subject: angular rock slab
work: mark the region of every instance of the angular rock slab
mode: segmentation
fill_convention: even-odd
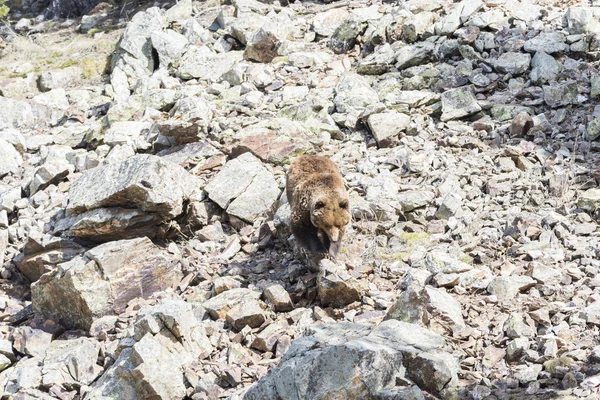
[[[410,117],[409,115],[397,112],[393,112],[389,113],[382,113],[370,115],[367,120],[368,125],[379,147],[390,147],[401,132],[406,130],[410,122]]]
[[[239,51],[231,51],[227,53],[218,54],[211,51],[207,47],[190,46],[189,50],[182,56],[177,74],[182,79],[191,79],[196,78],[201,80],[216,81],[225,73],[234,67],[243,57],[243,52]]]
[[[555,60],[553,56],[543,52],[537,52],[532,59],[532,69],[530,73],[530,79],[537,84],[541,84],[555,80],[559,73],[562,67],[562,65]]]
[[[334,104],[337,112],[342,114],[346,114],[344,125],[351,128],[355,126],[358,119],[366,108],[371,105],[375,104],[379,102],[379,95],[371,86],[365,78],[359,75],[352,73],[346,73],[341,77],[335,90]]]
[[[238,13],[236,20],[232,22],[230,26],[228,27],[231,35],[238,40],[244,45],[247,45],[254,35],[266,22],[266,18],[259,14],[251,12],[246,13]]]
[[[240,156],[228,162],[218,174],[206,185],[205,189],[210,199],[216,203],[228,213],[251,223],[264,214],[271,211],[280,193],[280,190],[271,172],[267,170],[260,160],[251,153],[245,153]]]
[[[260,297],[261,293],[245,288],[234,288],[219,294],[204,302],[202,305],[213,319],[225,319],[228,312],[235,306],[243,301],[256,300]]]
[[[20,353],[34,357],[43,358],[52,340],[52,334],[39,329],[34,329],[27,326],[20,326],[15,329],[13,333],[13,348]]]
[[[467,86],[445,91],[441,96],[442,104],[442,113],[441,120],[446,121],[460,118],[471,115],[480,111],[481,111],[481,107],[477,101],[470,86]]]
[[[115,240],[129,239],[146,236],[150,238],[154,238],[158,232],[161,220],[156,214],[149,214],[139,210],[116,207],[109,208],[101,208],[85,212],[81,214],[67,216],[59,220],[54,229],[53,233],[97,243],[102,243]]]
[[[354,15],[350,15],[340,23],[333,33],[328,44],[332,51],[337,54],[342,54],[347,52],[354,48],[357,37],[365,31],[367,24],[362,21]]]
[[[495,295],[499,301],[511,301],[516,297],[518,293],[527,289],[535,285],[535,280],[528,276],[498,276],[488,285],[487,290],[490,294]]]
[[[532,53],[539,52],[543,52],[550,54],[564,52],[568,46],[564,43],[565,39],[563,34],[559,32],[542,32],[537,36],[533,38],[526,41],[524,45],[524,50]]]
[[[543,86],[543,94],[544,102],[549,106],[553,108],[563,107],[569,105],[578,103],[578,84],[574,81],[568,81],[563,83]]]
[[[34,103],[11,99],[0,96],[0,128],[19,128],[17,127],[30,128],[34,127],[38,124],[42,124],[45,125],[50,120],[51,112],[47,107]]]
[[[326,37],[331,36],[346,17],[348,13],[347,9],[341,8],[336,8],[323,12],[319,13],[314,16],[312,20],[312,30],[319,35]]]
[[[329,260],[325,259],[320,262],[320,273],[318,277],[317,288],[319,298],[323,306],[331,305],[335,307],[341,307],[360,300],[367,290],[367,286],[366,282],[355,279],[347,272],[344,265],[339,265]]]
[[[180,166],[153,155],[137,155],[118,163],[104,165],[88,171],[72,184],[69,193],[70,200],[66,211],[77,214],[103,207],[115,207],[136,208],[146,212],[155,213],[164,220],[170,220],[181,214],[183,210],[183,204],[199,187],[197,179]]]
[[[42,72],[39,79],[39,86],[42,92],[45,92],[61,88],[63,89],[79,83],[83,74],[83,70],[77,66],[72,66],[63,69],[46,71]]]
[[[336,111],[342,113],[348,113],[354,110],[362,111],[370,105],[379,101],[378,94],[371,87],[366,79],[358,75],[350,73],[347,73],[341,77],[338,85],[335,90],[335,94],[334,103],[336,107]]]
[[[21,155],[15,148],[12,144],[0,138],[0,160],[2,160],[0,163],[0,178],[7,174],[17,172],[21,166],[23,161]]]
[[[600,7],[570,7],[565,14],[563,18],[563,24],[568,30],[570,34],[588,34],[586,33],[596,34],[600,34]]]
[[[49,236],[50,235],[43,236],[35,234],[30,234],[25,245],[20,253],[13,260],[17,267],[26,278],[33,282],[37,281],[42,275],[56,267],[57,265],[71,260],[78,255],[84,252],[85,248],[70,240]]]
[[[32,303],[35,314],[59,323],[66,328],[89,330],[94,320],[107,315],[114,315],[122,313],[130,300],[141,297],[146,298],[155,293],[169,288],[181,279],[181,271],[172,257],[159,249],[147,238],[139,238],[105,243],[68,262],[59,265],[55,270],[43,275],[32,287]]]
[[[47,387],[55,385],[67,386],[80,385],[88,385],[97,378],[102,369],[97,363],[100,349],[100,345],[97,341],[87,338],[81,338],[70,340],[57,340],[52,342],[46,351],[44,359],[44,364],[42,368],[42,384]]]
[[[294,341],[287,353],[283,357],[279,366],[273,369],[245,393],[243,400],[274,399],[300,399],[313,400],[326,398],[361,399],[369,400],[380,399],[380,394],[384,391],[389,395],[397,380],[407,378],[410,373],[409,369],[413,366],[427,372],[419,384],[436,395],[441,391],[457,384],[458,363],[451,355],[440,350],[445,340],[440,336],[417,325],[396,321],[385,321],[375,328],[368,325],[346,323],[322,324],[310,327],[306,336]]]
[[[155,334],[161,332],[166,335],[172,334],[183,346],[188,352],[197,358],[204,359],[211,353],[213,349],[204,329],[200,324],[194,313],[192,305],[182,300],[166,300],[156,306],[143,308],[139,313],[134,328],[134,336],[136,340],[141,340],[148,332]]]
[[[112,63],[112,73],[118,68],[129,77],[137,79],[151,75],[154,70],[154,62],[153,49],[151,39],[152,32],[159,31],[167,24],[162,14],[162,10],[156,7],[152,7],[145,11],[137,13],[128,24],[119,42],[114,59]]]
[[[152,47],[157,51],[161,69],[162,68],[177,67],[180,58],[188,45],[188,41],[186,37],[172,30],[169,29],[164,32],[160,31],[155,31],[151,33],[151,37]]]
[[[586,211],[593,212],[600,208],[600,189],[596,188],[591,188],[580,194],[580,198],[578,202],[579,207]]]
[[[94,385],[86,398],[91,399],[128,399],[149,398],[167,400],[184,398],[186,394],[186,384],[184,376],[184,369],[193,362],[206,357],[213,350],[202,326],[195,316],[191,304],[178,300],[168,300],[156,306],[142,309],[134,327],[134,337],[125,339],[130,341],[130,345],[123,348],[115,362]]]
[[[185,382],[182,370],[184,365],[191,361],[191,357],[178,342],[173,343],[172,339],[161,335],[154,336],[149,333],[132,346],[122,350],[112,367],[107,370],[93,386],[86,398],[90,400],[116,399],[120,400],[150,398],[163,400],[174,399],[183,399],[186,393]]]
[[[410,287],[403,293],[389,309],[387,313],[386,318],[425,324],[430,320],[434,318],[440,318],[446,322],[453,326],[464,326],[465,324],[462,316],[461,303],[444,290],[427,286],[420,290],[416,288]]]
[[[13,394],[24,390],[37,388],[41,385],[42,379],[42,375],[40,363],[40,359],[34,357],[30,358],[23,357],[16,363],[12,367],[5,370],[0,373],[0,390],[4,394]]]
[[[494,63],[495,68],[502,73],[517,75],[526,72],[529,68],[531,60],[531,54],[512,52],[506,52],[501,55]]]

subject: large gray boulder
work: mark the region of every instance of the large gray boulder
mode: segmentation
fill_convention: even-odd
[[[322,305],[327,306],[342,307],[360,300],[367,291],[367,287],[366,283],[353,277],[348,273],[344,264],[340,265],[326,259],[320,262],[320,272],[317,281],[317,287],[318,295]]]
[[[544,52],[548,54],[551,54],[563,52],[568,48],[565,42],[565,38],[563,34],[559,32],[542,32],[537,36],[533,38],[526,41],[524,45],[524,50],[533,53],[540,52]]]
[[[69,329],[89,329],[94,321],[106,315],[117,315],[124,312],[129,301],[136,298],[146,298],[157,292],[165,290],[181,279],[181,271],[173,257],[158,248],[147,237],[106,243],[92,249],[68,262],[58,265],[56,269],[43,275],[32,287],[32,303],[35,314],[50,319]]]
[[[264,16],[253,12],[246,13],[238,13],[236,20],[232,22],[232,23],[229,27],[230,34],[244,45],[248,44],[256,32],[264,25],[267,20]]]
[[[423,64],[431,60],[434,53],[435,47],[432,43],[426,42],[401,47],[396,54],[396,69],[401,70],[414,66]]]
[[[152,127],[149,138],[154,141],[153,146],[157,148],[169,147],[197,142],[205,137],[210,123],[213,117],[214,107],[207,99],[199,96],[179,98],[170,112],[171,119],[163,121],[157,121]]]
[[[32,128],[39,124],[42,125],[46,125],[50,119],[51,114],[48,108],[40,104],[32,103],[25,101],[11,99],[0,96],[0,128]]]
[[[543,98],[545,103],[549,106],[553,108],[563,107],[569,105],[579,103],[579,95],[577,82],[571,80],[557,84],[553,82],[552,84],[543,86]]]
[[[373,114],[368,117],[367,122],[369,128],[379,147],[389,147],[396,142],[401,132],[406,130],[410,122],[410,116],[406,114],[397,112],[390,112],[388,113],[383,113]]]
[[[62,69],[45,71],[40,74],[39,81],[39,87],[43,92],[50,91],[54,89],[67,88],[80,83],[82,79],[83,71],[81,67],[77,66],[72,66]]]
[[[221,76],[230,70],[237,63],[243,59],[243,52],[239,51],[232,51],[225,53],[215,53],[205,46],[190,46],[187,52],[182,56],[177,74],[182,79],[198,79],[213,82],[219,80]]]
[[[531,59],[531,55],[526,53],[506,52],[499,56],[494,62],[494,66],[499,72],[504,73],[516,75],[522,74],[528,70],[530,65]]]
[[[210,199],[216,203],[229,214],[251,223],[264,214],[273,210],[275,203],[281,192],[273,175],[256,156],[250,153],[246,153],[228,162],[218,174],[206,185],[205,189]]]
[[[177,67],[181,58],[188,46],[188,39],[183,35],[172,30],[169,29],[165,31],[155,31],[151,33],[151,42],[158,55],[159,61],[159,67],[167,69]]]
[[[23,357],[20,362],[15,363],[12,367],[0,372],[0,390],[4,395],[20,393],[12,398],[19,399],[48,399],[52,397],[36,389],[55,387],[68,388],[77,388],[81,386],[91,384],[99,375],[104,370],[98,363],[100,344],[96,341],[88,338],[62,339],[50,342],[52,335],[39,330],[35,330],[46,336],[47,341],[42,352],[36,354],[32,357]],[[15,337],[15,348],[19,348],[19,338]],[[21,327],[18,329],[34,331],[30,328]],[[15,336],[21,335],[19,330],[15,330]],[[5,342],[10,346],[10,340]],[[38,394],[34,396],[30,394]]]
[[[442,113],[441,120],[445,121],[462,118],[478,112],[482,109],[474,95],[471,85],[453,89],[443,92],[441,97],[442,103]]]
[[[145,11],[135,14],[127,26],[117,46],[117,48],[111,62],[111,80],[118,81],[121,74],[134,80],[151,75],[159,61],[153,54],[152,40],[151,37],[153,32],[157,32],[162,30],[166,24],[166,20],[163,11],[156,7],[151,7]]]
[[[533,83],[540,85],[549,82],[554,81],[557,77],[563,66],[552,56],[542,51],[538,51],[534,56],[532,60],[532,68],[530,74],[530,78]]]
[[[398,321],[383,321],[375,328],[368,325],[346,323],[322,324],[310,327],[305,337],[296,340],[282,359],[280,365],[245,392],[244,400],[274,399],[307,400],[329,398],[342,398],[352,400],[369,400],[380,399],[384,392],[392,398],[391,394],[400,392],[395,387],[397,381],[410,377],[422,388],[436,395],[457,384],[458,363],[453,356],[441,350],[445,343],[442,337],[420,326]]]
[[[462,314],[460,302],[451,295],[442,289],[426,286],[422,288],[415,286],[409,286],[388,310],[386,318],[396,319],[413,323],[419,323],[426,324],[435,317],[440,318],[447,324],[451,326],[465,326]]]
[[[355,15],[349,15],[337,26],[330,39],[329,46],[334,53],[339,54],[345,53],[353,49],[356,43],[357,37],[363,33],[367,27],[366,22],[362,21]]]
[[[600,7],[570,7],[564,15],[563,20],[563,24],[568,30],[570,34],[600,34]]]
[[[158,215],[135,209],[131,209],[120,207],[110,207],[108,208],[100,208],[84,212],[80,214],[71,214],[59,219],[54,227],[53,233],[97,243],[101,243],[115,240],[128,239],[145,236],[153,238],[158,234],[159,227],[163,221]]]
[[[51,342],[45,353],[43,360],[42,375],[42,385],[46,387],[50,387],[54,385],[67,386],[89,385],[96,379],[103,370],[97,363],[100,351],[100,345],[97,341],[83,337],[70,340],[56,340]]]
[[[336,8],[323,12],[319,13],[314,16],[312,20],[312,30],[317,34],[321,36],[328,37],[334,33],[338,27],[344,20],[348,14],[347,10],[343,8]]]
[[[84,212],[104,207],[120,207],[138,209],[148,213],[153,213],[163,220],[173,219],[182,213],[184,202],[199,190],[199,184],[197,179],[180,166],[153,155],[137,155],[121,162],[101,166],[85,172],[78,180],[73,183],[69,191],[69,203],[66,210],[73,214],[80,214]]]
[[[339,118],[344,120],[343,124],[348,127],[355,127],[358,120],[367,107],[379,103],[379,98],[378,93],[373,89],[367,80],[363,77],[353,73],[347,73],[341,77],[335,90],[334,104],[337,113],[343,114],[345,118]]]

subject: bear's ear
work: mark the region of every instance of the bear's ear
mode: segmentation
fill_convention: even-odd
[[[325,207],[325,202],[321,200],[320,200],[316,202],[314,207],[315,209],[319,209]]]
[[[347,209],[349,205],[348,201],[347,200],[343,200],[339,203],[339,207],[343,209]]]

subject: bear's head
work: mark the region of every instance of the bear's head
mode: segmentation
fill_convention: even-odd
[[[345,232],[346,228],[350,221],[349,201],[347,193],[343,190],[330,190],[314,197],[311,203],[310,215],[312,224],[319,229],[319,236],[330,256],[335,258],[341,247],[341,242]]]

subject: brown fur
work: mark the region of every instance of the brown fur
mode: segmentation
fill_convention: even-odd
[[[318,156],[305,155],[296,158],[289,168],[286,178],[286,192],[291,208],[291,229],[296,239],[300,245],[311,253],[316,254],[327,253],[335,258],[341,246],[341,242],[350,219],[349,204],[349,198],[342,177],[336,164],[327,158]]]

